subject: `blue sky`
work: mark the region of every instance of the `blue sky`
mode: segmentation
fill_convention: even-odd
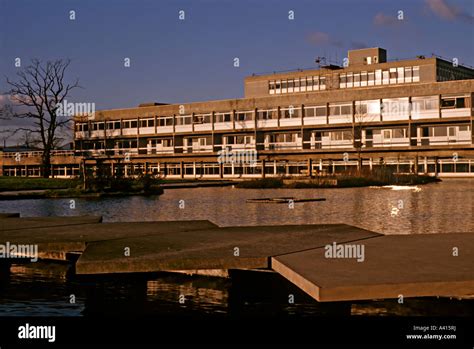
[[[69,101],[94,102],[97,109],[133,107],[140,103],[154,101],[176,103],[215,99],[238,98],[243,96],[243,78],[256,72],[315,67],[314,60],[317,55],[342,60],[347,54],[347,49],[379,46],[388,50],[389,59],[414,57],[419,54],[430,55],[434,53],[450,58],[457,57],[460,61],[474,66],[474,1],[434,0],[387,1],[381,0],[312,0],[265,0],[196,0],[190,1],[168,0],[117,0],[105,1],[83,0],[0,0],[0,91],[6,91],[4,76],[15,77],[14,58],[20,57],[24,66],[33,58],[45,60],[69,58],[73,61],[67,75],[71,78],[78,78],[83,89],[74,91]],[[125,57],[131,58],[131,68],[125,68],[123,61]],[[185,10],[185,21],[178,20],[178,10]],[[76,11],[76,21],[69,20],[69,10]],[[240,58],[240,68],[235,68],[232,62],[235,57]],[[399,10],[403,11],[404,20],[398,22],[397,17]],[[294,11],[294,20],[287,19],[289,10]]]

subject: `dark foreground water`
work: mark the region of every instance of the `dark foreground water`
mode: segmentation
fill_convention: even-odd
[[[178,274],[157,274],[104,277],[76,277],[67,264],[40,263],[13,265],[9,271],[0,268],[0,316],[11,315],[75,316],[100,314],[127,315],[193,314],[219,316],[266,316],[299,317],[325,315],[365,315],[369,314],[388,315],[474,315],[474,300],[462,300],[444,298],[406,299],[403,305],[394,300],[384,301],[318,303],[280,276],[266,272],[234,272],[230,278],[216,278]],[[441,183],[413,188],[377,188],[278,190],[244,190],[229,187],[167,190],[159,197],[135,197],[91,200],[75,199],[73,210],[69,199],[21,200],[0,202],[0,212],[20,212],[22,216],[81,215],[87,214],[102,215],[105,221],[124,221],[208,219],[220,225],[242,225],[328,223],[345,223],[388,234],[448,233],[474,231],[474,180],[448,180]],[[285,204],[246,204],[246,198],[290,196],[298,198],[326,197],[326,202],[294,203],[294,209]]]

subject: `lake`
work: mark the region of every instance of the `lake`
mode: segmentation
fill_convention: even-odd
[[[467,179],[452,179],[419,187],[320,189],[238,189],[231,187],[213,187],[186,189],[168,189],[159,197],[134,197],[91,199],[52,199],[0,201],[0,212],[20,212],[22,216],[91,215],[102,215],[105,222],[128,221],[185,220],[207,219],[221,226],[253,225],[345,223],[385,234],[408,234],[474,232],[474,181]],[[193,314],[219,316],[229,315],[302,317],[329,314],[361,315],[365,314],[410,315],[472,315],[472,300],[458,300],[425,298],[411,300],[404,305],[397,304],[396,300],[357,302],[318,303],[281,277],[272,273],[235,271],[230,278],[217,278],[166,273],[104,277],[77,277],[67,264],[38,262],[32,264],[12,265],[10,273],[0,272],[0,315],[80,316],[98,313],[115,314]],[[283,204],[246,203],[246,199],[266,197],[326,198],[326,201]],[[287,303],[289,294],[294,295],[294,304]],[[179,295],[185,295],[185,303],[179,303]]]

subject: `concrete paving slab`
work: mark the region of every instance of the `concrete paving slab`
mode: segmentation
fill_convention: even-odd
[[[0,223],[0,233],[8,231],[13,231],[30,229],[45,228],[66,226],[98,223],[102,222],[102,216],[61,216],[59,217],[35,217],[15,218],[11,218],[7,220],[2,220]]]
[[[207,221],[170,221],[103,223],[96,223],[100,221],[97,217],[88,217],[88,219],[80,219],[80,217],[68,217],[70,223],[75,223],[68,225],[63,216],[62,219],[51,220],[47,221],[32,219],[19,220],[16,224],[24,227],[26,225],[28,228],[13,229],[13,225],[7,226],[10,229],[0,230],[0,243],[4,243],[8,242],[18,244],[37,244],[39,252],[45,255],[51,255],[58,252],[80,252],[85,250],[87,243],[97,241],[118,239],[133,236],[143,236],[167,233],[172,234],[180,231],[206,229],[216,228],[217,226],[211,222]],[[44,223],[48,225],[40,225]]]
[[[272,269],[279,273],[317,300],[322,302],[327,301],[342,301],[372,299],[397,298],[400,294],[404,297],[443,296],[461,296],[474,294],[474,233],[451,233],[447,234],[399,235],[384,236],[356,242],[365,246],[365,260],[358,263],[356,259],[342,258],[325,258],[325,247],[273,257],[271,261]],[[459,256],[452,256],[457,247]]]
[[[268,268],[270,256],[324,246],[333,241],[344,242],[376,237],[381,235],[363,229],[341,224],[332,225],[300,225],[232,227],[194,231],[186,231],[103,241],[88,244],[86,249],[79,259],[76,264],[76,273],[83,274],[119,273],[183,270],[216,269],[237,269]],[[126,248],[130,250],[130,256],[125,256]]]

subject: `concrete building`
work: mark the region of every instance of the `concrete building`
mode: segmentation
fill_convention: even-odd
[[[386,51],[380,47],[349,51],[347,64],[343,67],[332,65],[322,66],[318,69],[248,76],[245,80],[245,98],[169,105],[150,103],[134,108],[99,111],[92,117],[76,117],[75,122],[75,157],[83,157],[92,165],[99,159],[114,171],[122,171],[128,175],[144,171],[168,177],[195,178],[223,178],[277,176],[303,176],[337,172],[358,166],[361,158],[363,167],[388,166],[399,172],[415,171],[442,176],[474,176],[473,118],[474,70],[437,57],[419,57],[410,60],[388,61]],[[11,175],[15,165],[3,162],[3,172]],[[232,161],[232,157],[222,157],[222,151],[244,161]]]

